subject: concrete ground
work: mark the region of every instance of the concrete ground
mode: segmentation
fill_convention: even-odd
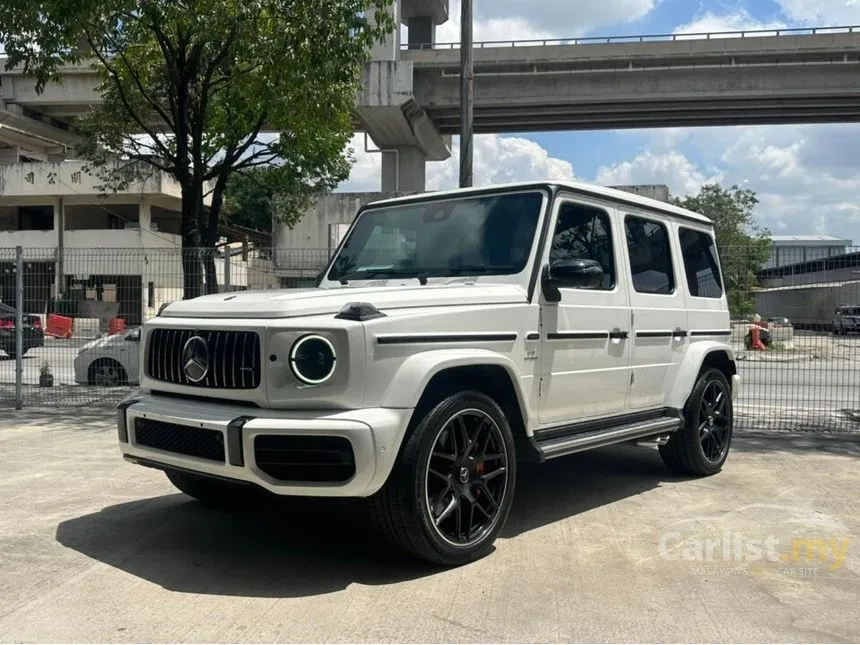
[[[521,469],[515,507],[494,553],[479,562],[455,570],[440,570],[403,558],[378,542],[357,504],[270,504],[243,512],[212,511],[174,491],[161,473],[124,463],[117,452],[112,412],[78,410],[44,416],[35,411],[3,412],[0,418],[0,642],[44,642],[475,641],[847,642],[860,640],[858,615],[860,504],[860,436],[738,433],[724,472],[708,479],[684,480],[667,475],[655,450],[617,446]]]

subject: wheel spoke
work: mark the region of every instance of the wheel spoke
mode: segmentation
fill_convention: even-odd
[[[456,430],[455,434],[460,439],[460,443],[458,446],[455,442],[455,450],[458,455],[464,455],[468,449],[469,441],[468,433],[463,416],[458,416],[455,420]]]
[[[499,505],[492,493],[490,491],[488,486],[482,481],[478,481],[475,486],[483,493],[487,500],[490,504],[493,511],[495,512],[499,507]]]
[[[428,471],[431,474],[446,482],[450,481],[450,476],[431,468],[429,468]]]
[[[437,451],[432,453],[432,457],[436,457],[450,461],[456,460],[456,455]]]
[[[481,482],[486,483],[507,472],[506,466],[503,466],[481,476],[480,479]]]
[[[443,510],[435,519],[435,523],[437,527],[448,517],[449,517],[452,512],[459,507],[459,501],[457,495],[452,495],[451,499]]]

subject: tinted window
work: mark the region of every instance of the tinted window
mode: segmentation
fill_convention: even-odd
[[[524,270],[531,251],[544,198],[542,192],[523,193],[501,194],[446,200],[432,200],[370,209],[362,213],[343,246],[328,275],[329,280],[347,279],[352,280],[372,279],[396,276],[511,275]]]
[[[716,246],[712,237],[706,233],[685,228],[681,228],[679,232],[679,239],[681,247],[687,282],[690,294],[695,297],[714,298],[721,298],[723,291],[722,282],[719,270],[718,257]]]
[[[599,262],[603,268],[604,278],[601,288],[607,290],[614,288],[615,282],[615,273],[610,224],[607,214],[603,211],[595,208],[565,202],[560,208],[550,252],[550,263],[562,260],[587,259]]]
[[[661,223],[633,216],[627,216],[625,220],[626,236],[631,269],[633,287],[638,293],[669,294],[674,292],[675,283],[668,232],[665,226]]]

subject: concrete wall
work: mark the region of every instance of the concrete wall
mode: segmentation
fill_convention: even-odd
[[[764,288],[771,288],[818,284],[836,282],[854,281],[860,278],[860,266],[852,265],[830,270],[805,273],[800,273],[792,275],[787,275],[774,278],[765,278],[760,281],[760,285]]]
[[[336,193],[326,196],[320,200],[309,214],[304,217],[291,228],[283,223],[274,223],[273,244],[277,250],[297,250],[330,251],[337,242],[330,237],[340,227],[351,224],[361,207],[370,202],[397,197],[396,193],[378,193]],[[275,262],[276,268],[291,268],[286,265],[299,261],[297,257],[289,258],[283,253],[276,253]]]
[[[784,316],[789,318],[796,327],[828,325],[832,322],[835,308],[841,305],[860,304],[860,280],[845,283],[765,290],[756,293],[756,312],[765,320],[770,317]]]
[[[611,186],[611,188],[628,192],[644,197],[666,202],[670,202],[670,195],[668,186],[664,185],[627,185],[623,186]]]
[[[90,200],[103,192],[98,188],[103,182],[92,174],[85,172],[83,161],[70,160],[56,163],[44,163],[40,162],[0,165],[0,198],[66,196],[72,201],[88,196]],[[118,194],[131,196],[150,195],[168,196],[177,199],[181,197],[179,186],[171,177],[159,173],[141,181],[134,182],[126,189]]]

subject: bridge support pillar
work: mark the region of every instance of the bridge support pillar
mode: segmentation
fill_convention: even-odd
[[[400,146],[390,150],[383,150],[382,155],[382,172],[381,191],[386,192],[409,193],[424,192],[426,187],[426,164],[427,158],[423,151],[418,146]]]

